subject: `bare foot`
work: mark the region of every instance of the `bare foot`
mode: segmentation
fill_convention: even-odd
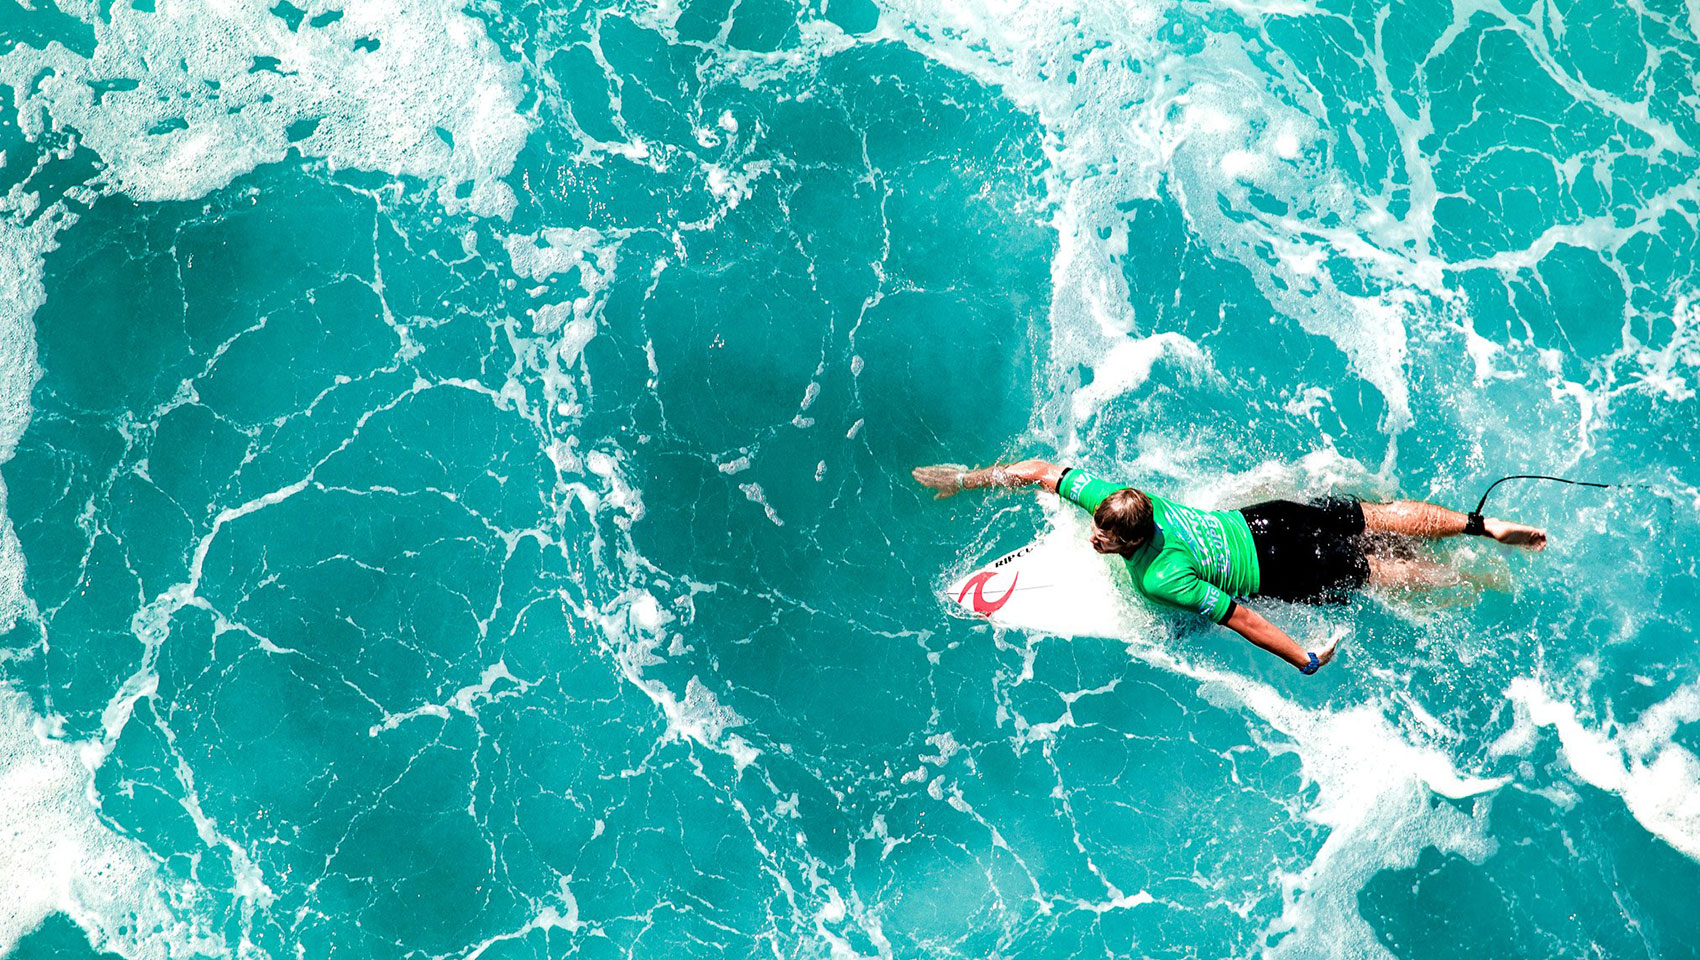
[[[1484,529],[1495,540],[1504,544],[1523,547],[1537,551],[1544,549],[1547,543],[1546,531],[1530,526],[1491,518],[1484,521]]]
[[[951,496],[962,490],[962,476],[967,471],[967,466],[952,464],[919,466],[912,471],[913,478],[922,485],[936,491],[935,499],[943,499]]]

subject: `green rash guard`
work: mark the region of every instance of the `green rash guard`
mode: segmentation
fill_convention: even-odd
[[[1157,602],[1195,612],[1219,624],[1225,621],[1233,610],[1233,597],[1254,595],[1260,585],[1260,572],[1252,535],[1243,514],[1237,510],[1203,511],[1148,494],[1158,533],[1126,561],[1138,592]],[[1125,487],[1072,468],[1065,471],[1059,484],[1059,495],[1092,512],[1112,493]]]

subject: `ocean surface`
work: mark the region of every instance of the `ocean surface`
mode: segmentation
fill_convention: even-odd
[[[1700,3],[1662,0],[1236,0],[657,0],[593,4],[504,0],[0,0],[0,955],[29,958],[1223,958],[1700,958],[1700,38]],[[1120,638],[1002,631],[954,615],[941,589],[976,563],[1058,528],[1055,500],[1010,494],[932,500],[908,478],[915,464],[1057,458],[1201,507],[1337,492],[1468,506],[1502,474],[1549,473],[1628,487],[1506,483],[1488,509],[1552,529],[1541,555],[1474,541],[1439,549],[1488,588],[1261,610],[1303,640],[1348,631],[1339,661],[1308,679],[1218,628],[1154,615]]]

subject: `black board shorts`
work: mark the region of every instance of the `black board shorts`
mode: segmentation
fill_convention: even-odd
[[[1365,522],[1361,503],[1352,498],[1329,498],[1307,502],[1270,501],[1241,509],[1252,534],[1260,569],[1259,595],[1290,601],[1314,603],[1342,603],[1368,582],[1369,570],[1364,541]]]

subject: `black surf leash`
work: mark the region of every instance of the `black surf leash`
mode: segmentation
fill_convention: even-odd
[[[1632,489],[1636,488],[1648,490],[1658,496],[1658,491],[1646,484],[1611,484],[1579,480],[1547,475],[1511,475],[1500,478],[1488,487],[1481,497],[1474,511],[1468,513],[1464,533],[1486,537],[1484,509],[1488,498],[1496,487],[1510,480],[1531,479],[1558,482],[1571,485],[1607,489]]]

